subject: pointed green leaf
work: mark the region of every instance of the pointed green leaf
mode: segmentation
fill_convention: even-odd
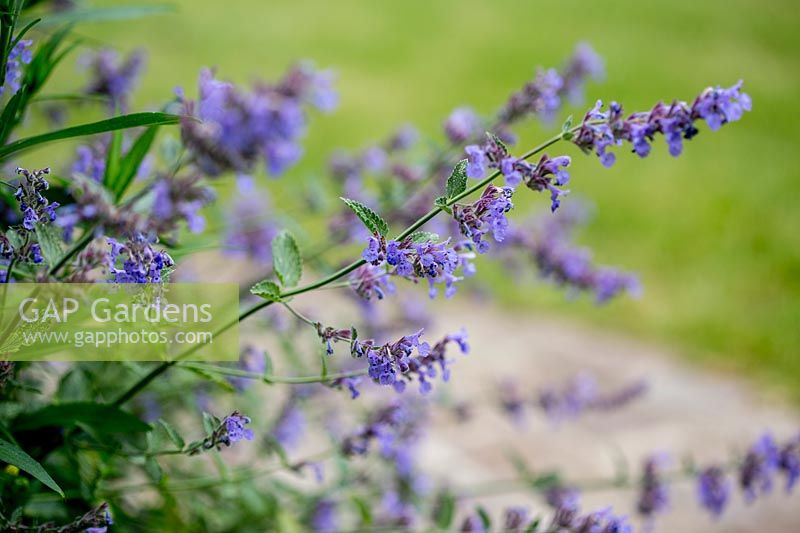
[[[0,439],[0,461],[13,465],[26,472],[63,497],[65,496],[62,490],[42,466],[19,447],[7,441]]]
[[[180,116],[158,112],[143,112],[119,116],[87,124],[67,128],[43,134],[17,140],[0,148],[0,159],[4,159],[14,153],[31,148],[37,145],[65,139],[143,126],[178,124]]]
[[[292,234],[283,229],[273,240],[272,245],[273,267],[275,272],[284,287],[293,287],[298,283],[302,274],[302,259],[300,255],[299,249]]]
[[[259,296],[269,301],[277,302],[281,302],[281,294],[280,287],[272,281],[264,280],[255,284],[249,291],[253,294]]]
[[[17,230],[12,229],[8,229],[5,233],[8,240],[11,245],[15,250],[21,248],[24,244],[24,240]]]
[[[434,519],[438,527],[443,530],[449,530],[455,515],[455,500],[452,494],[448,493],[441,493],[437,501]]]
[[[48,266],[56,265],[63,255],[63,250],[61,246],[61,240],[56,230],[53,225],[49,224],[35,223],[35,231],[42,255]]]
[[[464,159],[458,162],[453,169],[447,181],[446,188],[446,198],[451,199],[455,198],[466,190],[467,182],[467,178],[466,169],[468,161]]]
[[[80,423],[91,427],[98,432],[113,433],[146,432],[152,430],[151,426],[132,414],[112,405],[101,404],[92,402],[67,402],[47,406],[35,411],[20,414],[13,422],[13,427],[18,431],[28,430],[51,426],[60,427],[72,427]]]
[[[485,531],[491,531],[491,519],[489,513],[481,506],[477,506],[476,510],[482,522]]]
[[[170,439],[175,445],[178,449],[183,449],[185,445],[185,441],[178,432],[173,425],[163,419],[159,419],[158,421],[164,429]]]
[[[118,173],[110,188],[114,195],[116,200],[120,200],[134,179],[144,159],[147,155],[156,137],[158,126],[151,126],[144,131],[137,139],[129,151],[121,160]]]
[[[340,198],[351,209],[371,232],[382,236],[386,236],[389,229],[387,222],[376,213],[368,207],[356,201],[341,197]]]
[[[106,157],[106,165],[102,182],[105,187],[110,190],[113,190],[111,186],[117,177],[122,156],[122,130],[113,131],[111,138]]]

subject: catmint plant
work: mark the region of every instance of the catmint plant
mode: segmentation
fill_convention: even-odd
[[[531,149],[517,148],[514,128],[533,117],[549,128],[570,105],[582,105],[588,83],[606,76],[602,58],[585,42],[558,68],[542,68],[485,117],[463,104],[441,119],[442,131],[433,139],[407,123],[354,149],[333,149],[326,172],[302,187],[296,173],[309,127],[339,105],[334,72],[297,62],[275,81],[254,81],[249,88],[224,80],[225,68],[200,70],[196,92],[163,88],[162,112],[129,112],[145,64],[142,50],[124,56],[109,48],[85,55],[83,77],[71,93],[84,107],[102,102],[105,119],[29,136],[21,127],[51,74],[73,50],[69,27],[26,38],[39,22],[20,24],[37,2],[2,0],[0,162],[15,165],[21,152],[54,140],[74,139],[74,155],[70,162],[45,161],[55,169],[4,171],[0,188],[0,283],[106,283],[102,287],[155,289],[168,300],[173,279],[218,279],[220,274],[192,261],[197,250],[214,254],[230,273],[241,272],[241,309],[233,324],[252,323],[259,334],[247,339],[238,361],[215,365],[191,360],[194,346],[165,361],[127,363],[10,361],[18,347],[1,336],[0,393],[0,460],[7,464],[0,479],[0,523],[5,531],[108,531],[147,527],[173,530],[306,529],[318,531],[382,528],[429,530],[628,533],[631,521],[608,508],[587,513],[580,508],[581,482],[516,466],[538,507],[511,506],[499,517],[466,506],[456,485],[424,475],[417,455],[438,410],[457,411],[464,424],[475,409],[498,409],[521,423],[529,406],[538,406],[546,418],[559,422],[619,409],[643,395],[648,386],[640,380],[612,389],[584,376],[536,393],[513,380],[502,381],[490,401],[446,405],[465,378],[450,374],[455,352],[489,361],[503,353],[467,341],[469,328],[436,337],[438,309],[415,290],[471,305],[481,259],[495,260],[521,283],[528,271],[571,292],[589,292],[599,304],[640,291],[635,274],[594,263],[589,249],[575,245],[574,227],[587,221],[580,200],[565,197],[582,183],[572,159],[582,151],[611,166],[626,147],[643,159],[661,135],[674,157],[702,131],[742,120],[753,105],[741,84],[706,88],[691,104],[678,100],[625,116],[619,103],[596,104],[575,127],[569,119],[558,133]],[[676,473],[658,456],[647,457],[639,478],[609,480],[614,488],[629,488],[630,507],[648,520],[669,510],[668,483],[681,476],[695,479],[699,506],[718,517],[732,504],[731,493],[738,488],[749,502],[766,495],[779,478],[790,492],[800,478],[800,439],[763,436],[740,457]],[[545,194],[543,214],[532,219],[518,215],[521,206],[542,200],[525,189]],[[325,301],[321,290],[344,289],[345,303]],[[335,324],[305,316],[335,311]],[[276,183],[256,179],[260,174],[284,178]]]

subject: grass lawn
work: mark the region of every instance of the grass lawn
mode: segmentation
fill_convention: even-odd
[[[342,104],[336,115],[314,119],[304,162],[283,180],[301,179],[324,162],[331,148],[361,146],[408,120],[432,137],[440,135],[440,122],[455,106],[467,104],[488,112],[532,75],[535,65],[558,66],[579,40],[589,41],[607,60],[608,81],[589,87],[589,99],[619,100],[629,109],[649,107],[658,99],[692,98],[708,84],[730,85],[742,77],[755,106],[742,122],[715,133],[704,131],[686,146],[683,157],[672,159],[661,142],[647,160],[623,156],[612,170],[568,147],[564,149],[574,157],[572,191],[596,202],[598,216],[581,238],[593,247],[598,260],[640,272],[645,289],[643,299],[597,308],[587,302],[565,302],[562,293],[540,287],[522,290],[492,273],[510,305],[570,314],[634,334],[671,343],[702,362],[751,374],[766,384],[800,394],[800,149],[800,102],[800,11],[794,1],[580,1],[536,2],[440,0],[391,2],[357,1],[178,0],[176,13],[141,20],[84,25],[77,29],[94,43],[112,43],[126,50],[143,45],[150,51],[148,70],[136,102],[140,108],[167,100],[173,86],[182,85],[194,96],[199,67],[217,65],[220,76],[240,81],[278,75],[293,59],[306,58],[338,70]],[[552,130],[533,123],[522,130],[522,148],[550,135]],[[520,211],[548,203],[544,196],[518,194]],[[46,152],[40,151],[26,158],[45,165]],[[59,83],[74,84],[79,75],[74,72]]]

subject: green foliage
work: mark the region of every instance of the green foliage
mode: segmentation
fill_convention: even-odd
[[[272,241],[272,250],[273,268],[279,280],[284,287],[293,287],[298,283],[302,275],[302,260],[298,246],[292,234],[283,229]]]
[[[383,218],[368,207],[354,200],[344,198],[340,198],[358,217],[367,228],[374,234],[382,236],[386,236],[389,229],[387,222]]]
[[[5,440],[0,439],[0,461],[13,465],[33,476],[49,488],[56,492],[63,498],[65,493],[39,463],[17,446]]]
[[[10,155],[43,144],[60,140],[91,135],[144,126],[177,124],[180,120],[179,116],[158,112],[141,112],[110,118],[87,124],[66,128],[48,133],[22,139],[10,143],[0,148],[0,160],[6,159]]]
[[[446,196],[447,200],[452,200],[464,192],[467,187],[467,178],[466,169],[468,161],[465,159],[461,159],[454,167],[446,183]]]
[[[44,224],[38,221],[35,225],[35,231],[38,242],[40,246],[42,255],[47,265],[52,266],[57,264],[63,255],[63,250],[61,244],[62,241],[57,229],[50,224]]]
[[[281,291],[279,286],[273,282],[268,280],[264,280],[255,284],[250,290],[251,293],[261,297],[268,301],[277,302],[281,302]]]
[[[47,405],[35,411],[20,414],[12,423],[12,427],[19,431],[32,430],[49,426],[65,428],[81,425],[85,425],[100,433],[133,433],[150,431],[152,427],[135,416],[115,406],[85,401]]]

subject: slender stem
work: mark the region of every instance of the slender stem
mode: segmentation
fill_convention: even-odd
[[[208,372],[212,372],[224,375],[249,379],[260,380],[268,384],[278,383],[283,384],[299,384],[324,383],[339,379],[362,376],[367,374],[367,369],[336,373],[329,374],[325,376],[320,375],[306,376],[278,376],[219,366],[201,363],[185,362],[180,362],[178,366],[182,368],[196,369]]]
[[[315,328],[315,329],[319,326],[319,322],[313,320],[307,317],[298,311],[287,302],[282,302],[282,305],[293,314],[296,318],[305,323]]]
[[[153,380],[172,366],[179,360],[184,359],[203,345],[197,344],[187,351],[177,356],[175,360],[162,362],[139,380],[113,402],[116,407],[125,403],[141,391]],[[347,275],[366,263],[365,259],[360,259],[313,283],[293,289],[281,294],[281,299],[309,292],[327,285]],[[410,235],[443,211],[442,207],[436,207],[415,222],[398,235],[394,240],[402,240]],[[233,321],[214,333],[214,337],[225,331],[239,322],[243,321],[257,312],[275,303],[271,300],[265,300],[241,312],[237,321]],[[448,206],[476,192],[490,183],[500,175],[500,171],[497,171],[448,201]],[[551,138],[522,155],[522,159],[528,159],[552,145],[563,139],[563,133]],[[577,131],[578,127],[570,131]]]

